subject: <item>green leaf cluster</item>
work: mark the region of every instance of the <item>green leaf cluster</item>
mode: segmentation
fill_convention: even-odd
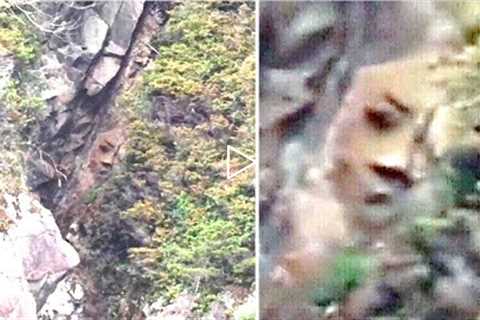
[[[228,111],[241,111],[237,104],[253,104],[254,76],[255,61],[254,48],[254,13],[246,3],[240,6],[237,11],[222,11],[217,9],[217,4],[213,2],[194,2],[177,6],[172,11],[167,30],[167,36],[162,36],[154,42],[158,47],[158,56],[151,71],[145,76],[150,92],[160,92],[165,94],[195,96],[200,95],[208,97],[215,108]],[[165,41],[165,38],[176,38],[178,41]]]
[[[40,44],[37,36],[31,31],[33,26],[27,23],[20,12],[19,12],[9,5],[3,5],[0,1],[0,8],[4,11],[0,13],[0,52],[13,53],[18,60],[26,64],[30,64],[36,61],[39,55],[40,49]]]
[[[24,154],[28,145],[29,133],[39,116],[39,112],[43,105],[43,101],[37,97],[36,90],[31,88],[38,88],[38,81],[29,74],[27,68],[33,64],[39,54],[40,44],[32,26],[28,24],[24,15],[7,2],[0,1],[0,55],[8,64],[13,55],[14,75],[5,75],[0,96],[1,96],[0,109],[1,117],[0,121],[2,140],[0,144],[2,151],[0,155],[0,191],[14,192],[26,189],[24,173]]]
[[[355,289],[364,284],[367,278],[371,276],[376,267],[376,260],[372,257],[368,255],[359,253],[352,249],[347,249],[341,254],[339,254],[332,268],[331,275],[326,283],[316,289],[312,294],[313,301],[320,306],[327,306],[333,302],[337,303],[343,301],[346,296]]]

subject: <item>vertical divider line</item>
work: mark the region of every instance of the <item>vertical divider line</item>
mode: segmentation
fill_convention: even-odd
[[[260,205],[260,170],[260,122],[259,118],[260,114],[259,110],[260,106],[260,86],[259,82],[260,68],[259,36],[260,28],[260,5],[259,0],[255,0],[255,53],[256,59],[255,96],[256,94],[255,103],[255,181],[255,255],[256,259],[255,268],[255,287],[257,304],[256,319],[260,320],[260,244],[260,211],[259,213]]]

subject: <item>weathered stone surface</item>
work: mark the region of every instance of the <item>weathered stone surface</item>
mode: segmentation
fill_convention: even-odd
[[[166,306],[162,306],[162,301],[159,301],[147,307],[144,311],[146,315],[146,320],[160,320],[164,319],[175,320],[187,320],[191,318],[193,314],[193,310],[196,305],[196,300],[194,296],[190,294],[183,294],[170,304]]]
[[[234,320],[239,320],[246,319],[255,318],[258,302],[257,297],[253,294],[248,297],[246,301],[235,308],[234,313]]]
[[[75,282],[74,280],[68,278],[59,282],[54,292],[50,295],[42,308],[39,312],[39,317],[42,319],[83,319],[82,315],[83,309],[82,305],[85,295],[84,290],[81,285]]]
[[[32,294],[29,290],[28,284],[24,275],[23,270],[22,258],[16,250],[7,234],[2,234],[0,237],[1,260],[9,263],[1,263],[0,266],[0,291],[0,319],[36,319],[36,302]]]
[[[4,219],[11,221],[5,233],[0,234],[0,260],[9,262],[0,264],[0,283],[2,288],[10,288],[10,290],[0,290],[0,318],[5,319],[36,319],[36,309],[44,303],[38,296],[45,296],[44,289],[49,288],[54,288],[59,278],[77,265],[80,261],[78,254],[70,244],[63,240],[60,232],[50,211],[46,209],[29,194],[23,193],[15,197],[7,194],[3,197],[5,202]],[[32,288],[36,293],[37,302],[32,293]]]
[[[93,72],[86,81],[85,86],[88,95],[92,96],[100,92],[109,81],[112,80],[119,70],[120,70],[121,62],[118,58],[110,57],[102,57],[94,68]]]
[[[88,52],[95,54],[99,52],[102,49],[104,41],[108,32],[109,28],[108,24],[92,9],[86,12],[82,26],[82,44]]]
[[[125,55],[131,43],[134,32],[143,9],[143,1],[109,1],[101,2],[56,3],[52,2],[39,4],[46,14],[39,17],[37,23],[46,28],[58,27],[55,33],[41,34],[39,46],[40,58],[34,65],[28,67],[28,73],[38,77],[43,86],[35,88],[35,92],[26,90],[34,96],[40,96],[48,105],[45,111],[51,113],[40,121],[42,129],[31,134],[39,139],[31,143],[36,146],[27,158],[28,187],[34,189],[45,200],[44,194],[60,198],[55,188],[63,189],[75,179],[75,169],[83,168],[81,158],[89,153],[89,142],[96,141],[97,127],[103,127],[109,119],[96,111],[108,109],[109,99],[102,100],[85,96],[85,88],[88,95],[94,95],[104,88],[119,72],[123,61],[127,62]],[[0,261],[6,263],[0,263],[0,319],[37,319],[37,311],[41,310],[38,316],[42,319],[102,319],[108,316],[100,310],[94,310],[100,315],[89,317],[97,305],[91,303],[93,293],[86,284],[82,289],[75,285],[86,279],[77,279],[78,274],[65,274],[79,263],[79,256],[70,244],[63,240],[52,214],[29,195],[25,194],[17,197],[7,195],[5,201],[0,198],[0,229],[4,224],[2,202],[6,202],[5,215],[11,222],[7,231],[0,231]],[[0,95],[9,83],[15,67],[13,56],[3,52],[0,47]],[[114,153],[120,149],[116,144],[112,150],[98,152],[98,166],[109,168],[114,164]],[[69,204],[79,196],[70,190],[67,194]],[[28,88],[36,86],[31,80],[20,79]],[[61,225],[64,217],[59,213],[57,223]],[[89,183],[88,177],[81,181],[83,187]],[[115,136],[114,142],[118,144],[121,134]],[[50,206],[55,201],[44,201],[45,206]],[[79,150],[86,144],[86,153]],[[7,162],[3,171],[10,170]],[[106,36],[112,36],[107,43]],[[50,24],[55,19],[55,27]]]
[[[0,50],[0,95],[3,95],[4,90],[8,85],[14,70],[14,60],[12,56],[4,55],[3,57]]]
[[[107,54],[119,56],[123,56],[126,52],[126,49],[112,41],[111,40],[105,48],[105,53]]]
[[[108,2],[98,3],[95,7],[95,9],[98,14],[102,19],[104,21],[110,26],[112,26],[114,22],[117,17],[119,10],[123,5],[124,1],[115,1],[113,2]]]
[[[34,189],[45,183],[50,181],[56,177],[56,172],[52,164],[42,159],[28,159],[29,168],[27,173],[29,178],[27,180],[29,185]]]
[[[228,319],[226,313],[227,310],[224,304],[219,302],[215,302],[211,307],[211,309],[208,315],[204,317],[204,320],[226,320]]]
[[[132,37],[134,31],[137,24],[139,18],[143,10],[144,1],[127,1],[122,3],[117,15],[111,26],[111,42],[115,44],[119,47],[123,49],[123,51],[116,51],[119,52],[124,52],[121,54],[125,54],[130,44]]]
[[[71,95],[75,90],[75,82],[68,78],[64,65],[60,61],[57,55],[53,53],[42,55],[41,60],[42,67],[39,70],[39,78],[44,80],[41,82],[45,83],[45,87],[43,89],[40,93],[40,95],[43,100],[48,100],[60,96]]]

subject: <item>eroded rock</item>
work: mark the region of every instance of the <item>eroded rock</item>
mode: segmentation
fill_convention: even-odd
[[[50,295],[42,308],[39,312],[39,318],[47,320],[54,319],[83,319],[82,315],[83,311],[83,306],[85,295],[84,290],[80,284],[68,278],[58,283],[55,291]]]
[[[132,36],[140,16],[143,10],[144,1],[126,1],[121,3],[118,13],[111,25],[112,34],[111,35],[111,40],[107,47],[107,51],[109,50],[112,52],[123,55],[125,54],[131,42]]]
[[[109,29],[109,25],[91,8],[84,16],[84,20],[82,26],[82,43],[88,52],[95,54],[99,52],[102,48]]]
[[[193,314],[193,311],[196,305],[196,299],[193,295],[189,294],[182,294],[170,304],[164,307],[162,301],[159,301],[145,308],[144,311],[146,315],[146,320],[159,320],[163,319],[178,320],[187,320],[191,318]]]
[[[90,75],[87,79],[85,85],[86,90],[87,88],[87,95],[92,96],[98,94],[106,85],[109,82],[113,79],[120,69],[121,62],[118,58],[110,57],[102,57],[98,62]]]
[[[9,261],[0,265],[0,280],[3,288],[10,288],[10,290],[1,290],[0,297],[0,316],[6,319],[36,319],[35,311],[43,305],[45,296],[56,286],[56,282],[65,274],[80,263],[80,259],[74,248],[62,238],[61,234],[50,211],[45,208],[29,194],[23,193],[17,196],[7,195],[3,196],[5,204],[4,213],[9,222],[8,228],[0,237],[0,256],[2,261]]]
[[[15,62],[13,56],[9,55],[3,55],[0,50],[0,96],[3,96],[4,92],[4,91],[8,85],[11,78],[14,70]]]

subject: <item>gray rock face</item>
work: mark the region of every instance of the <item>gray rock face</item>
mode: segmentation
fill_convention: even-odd
[[[109,48],[111,43],[115,44],[120,47],[123,51],[122,55],[126,53],[132,37],[135,28],[138,20],[143,10],[143,1],[131,1],[127,2],[123,2],[115,19],[111,25],[111,41],[109,44]]]
[[[120,72],[123,60],[132,40],[133,34],[144,7],[144,1],[117,1],[113,2],[100,2],[83,7],[69,7],[65,4],[57,3],[45,4],[45,10],[63,16],[65,24],[70,25],[80,20],[80,27],[49,38],[41,58],[40,76],[45,84],[45,88],[41,91],[41,96],[49,103],[51,115],[42,124],[41,141],[47,141],[50,146],[42,149],[51,155],[54,161],[63,166],[62,172],[68,176],[75,161],[73,159],[84,144],[86,135],[91,134],[95,114],[89,111],[91,105],[89,97],[95,98]],[[35,190],[43,185],[50,185],[55,177],[37,169],[34,165],[29,174],[29,185]],[[34,156],[31,163],[39,163],[38,156]],[[95,101],[93,105],[99,104]],[[52,189],[47,192],[52,193]]]
[[[10,241],[6,240],[7,236],[2,235],[0,242],[0,246],[2,261],[8,261],[8,263],[2,263],[0,267],[0,284],[1,288],[9,288],[9,290],[0,289],[0,319],[36,319],[36,302],[33,295],[29,290],[29,286],[23,271],[22,259],[15,250]]]
[[[209,313],[202,317],[201,320],[225,320],[227,319],[238,320],[254,318],[256,313],[257,300],[254,294],[249,295],[242,304],[237,304],[238,300],[238,297],[235,298],[229,291],[224,292],[220,300],[213,304]],[[197,319],[198,315],[196,315],[194,310],[197,305],[197,298],[194,294],[183,293],[169,305],[164,306],[162,299],[144,308],[144,312],[146,316],[146,320],[161,320],[165,319],[172,320],[182,320]],[[233,318],[228,315],[233,313]]]
[[[112,26],[116,19],[120,8],[122,7],[124,2],[122,1],[117,1],[113,2],[108,2],[98,3],[95,7],[94,9],[103,20],[104,21],[110,26]]]
[[[66,5],[52,3],[46,12],[64,12],[65,19],[64,23],[68,25],[73,24],[77,21],[81,21],[81,27],[69,31],[59,37],[51,37],[48,42],[49,50],[42,57],[42,72],[48,87],[42,93],[42,97],[47,100],[57,97],[63,102],[69,102],[81,90],[81,86],[84,82],[88,95],[94,95],[100,92],[108,82],[113,78],[120,68],[120,60],[104,55],[114,55],[121,59],[126,53],[132,40],[132,36],[144,7],[144,1],[116,1],[114,2],[100,2],[86,9],[70,8]],[[2,73],[0,65],[0,77]]]
[[[99,15],[110,27],[111,31],[110,40],[105,50],[109,53],[117,55],[124,55],[126,52],[130,43],[132,36],[138,20],[143,10],[144,1],[128,1],[123,2],[106,2],[97,6],[95,9]]]
[[[29,169],[28,173],[29,177],[28,182],[31,187],[35,188],[43,184],[56,178],[56,172],[53,166],[48,162],[44,160],[40,159],[35,159],[37,160],[29,162]]]
[[[80,262],[79,255],[71,245],[63,239],[60,232],[50,211],[45,208],[29,194],[24,193],[15,197],[7,194],[3,196],[6,205],[2,215],[2,220],[9,223],[6,231],[0,234],[0,260],[9,262],[0,264],[0,284],[2,288],[9,288],[9,290],[0,290],[0,319],[36,319],[36,311],[44,302],[43,297],[47,296],[60,278]]]
[[[120,69],[120,59],[112,57],[101,57],[92,73],[87,79],[85,83],[85,87],[87,90],[87,95],[92,96],[98,94],[105,86],[109,81],[113,79]]]
[[[84,21],[82,27],[82,43],[88,52],[95,54],[99,52],[102,48],[109,29],[109,25],[93,10],[88,10],[84,17]]]
[[[186,293],[181,295],[170,304],[164,307],[162,301],[158,301],[155,303],[147,307],[144,311],[146,315],[146,320],[159,320],[163,319],[176,320],[186,320],[190,319],[193,315],[193,310],[196,305],[196,300],[195,296]]]
[[[10,80],[14,70],[14,60],[12,56],[1,56],[0,54],[0,96],[2,96],[6,87],[8,86]]]
[[[83,309],[83,304],[85,296],[84,290],[81,285],[67,278],[58,283],[56,289],[48,298],[45,304],[39,312],[39,318],[43,320],[56,319],[69,319],[76,320],[85,319],[82,315]]]
[[[64,8],[69,4],[54,3],[44,4],[61,9],[48,11],[55,15],[59,12],[69,12],[69,14],[58,14],[69,23],[78,21],[79,28],[73,28],[58,37],[53,36],[46,40],[40,63],[47,87],[43,93],[43,98],[48,102],[50,114],[42,123],[36,135],[38,150],[31,151],[29,165],[29,185],[41,198],[46,207],[55,209],[58,224],[63,232],[67,230],[74,220],[66,208],[79,199],[77,190],[90,182],[81,171],[89,170],[91,143],[109,125],[110,109],[112,105],[112,97],[117,91],[117,79],[121,79],[122,67],[134,64],[135,60],[130,58],[128,52],[144,8],[144,1],[112,1],[87,3],[78,3],[68,10]],[[89,279],[95,275],[85,267],[91,257],[82,251],[81,240],[69,238],[85,260],[79,270],[66,276],[61,272],[52,271],[48,277],[41,277],[42,271],[32,274],[36,281],[27,288],[36,300],[36,310],[40,310],[38,316],[41,320],[66,319],[99,319],[107,317],[104,305],[108,305],[109,301],[101,299],[108,294],[93,289]],[[133,313],[141,310],[141,306],[136,306],[135,310],[126,311]],[[39,161],[42,153],[47,165]],[[47,245],[45,240],[37,242],[42,246]]]

